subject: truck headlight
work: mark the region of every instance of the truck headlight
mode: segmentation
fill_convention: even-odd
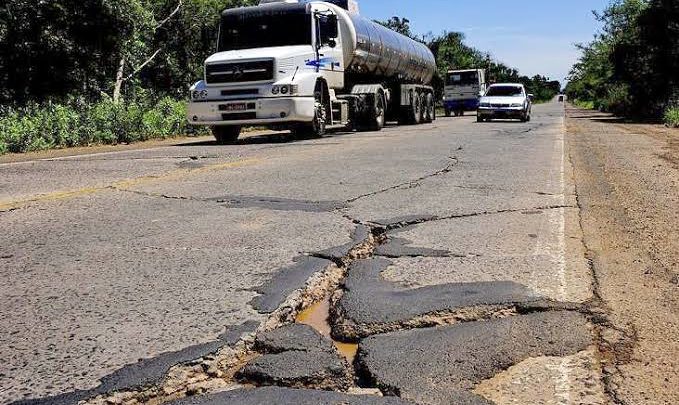
[[[292,84],[290,85],[276,85],[272,86],[271,92],[274,96],[279,94],[284,95],[290,94],[291,95],[298,93],[298,85]]]
[[[195,90],[191,92],[191,98],[196,101],[203,100],[207,99],[208,95],[208,91],[205,89],[201,90]]]

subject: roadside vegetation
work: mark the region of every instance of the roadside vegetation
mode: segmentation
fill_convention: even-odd
[[[225,7],[255,4],[255,0],[97,0],[82,2],[67,0],[36,2],[21,0],[5,0],[0,6],[0,153],[29,151],[50,148],[88,145],[126,143],[153,138],[195,134],[194,130],[185,124],[185,105],[188,88],[201,74],[203,60],[214,48],[220,11]]]
[[[530,93],[535,94],[535,102],[544,102],[552,100],[561,90],[561,83],[540,75],[532,77],[521,75],[517,69],[496,60],[488,53],[465,44],[465,35],[460,32],[445,32],[439,35],[429,34],[422,37],[417,37],[412,33],[408,18],[393,17],[389,20],[377,22],[387,27],[426,44],[436,57],[438,68],[438,73],[434,80],[433,84],[439,100],[442,96],[445,76],[448,70],[475,69],[487,69],[487,81],[491,83],[508,82],[522,83]]]
[[[672,107],[667,109],[664,116],[664,121],[668,127],[679,128],[679,107]]]
[[[569,97],[576,105],[589,107],[636,119],[664,119],[668,125],[677,126],[679,98],[679,3],[675,0],[615,0],[602,12],[595,14],[603,24],[603,28],[590,44],[581,44],[582,56],[571,72],[566,90]]]

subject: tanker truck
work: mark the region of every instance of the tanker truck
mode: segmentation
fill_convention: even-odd
[[[288,0],[282,1],[262,0],[259,5],[224,10],[221,15],[216,53],[207,58],[204,65],[204,78],[190,87],[190,101],[188,107],[188,122],[193,125],[210,126],[218,143],[230,143],[238,139],[242,126],[262,126],[278,130],[290,130],[302,136],[320,137],[330,130],[380,131],[387,121],[397,121],[401,124],[416,124],[430,122],[436,118],[434,92],[430,84],[436,70],[435,57],[425,45],[386,28],[359,15],[356,2],[351,0],[305,1]]]

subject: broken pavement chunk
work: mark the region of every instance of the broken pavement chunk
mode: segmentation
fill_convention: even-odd
[[[442,327],[402,331],[369,337],[360,343],[357,365],[362,376],[379,388],[387,395],[398,395],[402,398],[429,405],[450,404],[450,398],[457,396],[462,392],[472,390],[476,384],[528,358],[542,356],[565,356],[580,352],[588,347],[592,342],[586,318],[578,312],[555,311],[523,315],[481,322],[474,322]],[[485,403],[478,397],[473,403]]]
[[[255,340],[255,349],[266,354],[251,361],[238,372],[237,379],[263,385],[273,385],[297,388],[311,387],[330,390],[346,390],[351,383],[351,375],[347,368],[345,361],[340,357],[331,342],[307,325],[293,324],[260,334]]]
[[[431,315],[460,313],[463,318],[487,317],[494,312],[504,310],[514,305],[544,300],[523,285],[509,281],[445,284],[414,289],[408,289],[382,279],[380,273],[392,263],[385,259],[369,259],[354,262],[347,274],[344,294],[331,314],[333,332],[333,336],[343,341],[354,341],[374,334],[387,332],[405,327],[415,319],[419,319],[418,327],[434,326],[436,322],[424,318]]]

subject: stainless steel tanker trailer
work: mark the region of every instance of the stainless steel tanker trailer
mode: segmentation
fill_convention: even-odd
[[[220,143],[236,141],[243,125],[267,126],[276,129],[288,129],[306,136],[321,136],[329,129],[381,130],[388,119],[404,124],[416,124],[433,121],[435,117],[434,91],[430,84],[436,69],[435,58],[426,46],[360,16],[355,2],[351,0],[311,1],[280,1],[262,0],[259,6],[228,9],[222,13],[216,53],[205,60],[204,79],[191,86],[188,119],[191,124],[209,126]]]

